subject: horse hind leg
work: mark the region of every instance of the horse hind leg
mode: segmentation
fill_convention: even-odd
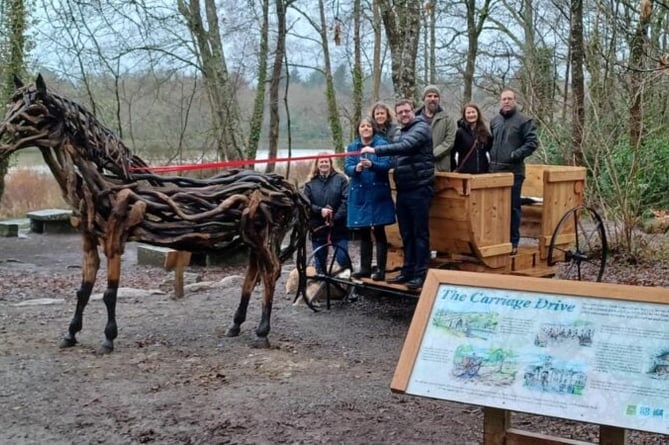
[[[108,257],[107,268],[107,275],[108,281],[107,288],[103,295],[103,301],[107,310],[107,321],[104,332],[105,336],[105,340],[101,344],[97,351],[100,354],[107,354],[112,352],[114,348],[113,343],[118,334],[118,330],[116,320],[116,309],[117,295],[120,278],[121,257],[118,253]]]
[[[80,288],[76,293],[77,301],[74,315],[69,325],[68,333],[65,335],[60,344],[61,348],[71,347],[77,344],[76,335],[83,328],[83,312],[89,301],[94,285],[98,269],[100,264],[100,260],[95,240],[85,236],[83,240],[84,252],[84,257],[82,275],[82,280]]]
[[[255,254],[251,253],[246,275],[242,287],[240,302],[234,316],[232,324],[228,328],[225,334],[228,337],[237,337],[240,333],[241,324],[246,320],[248,306],[252,292],[258,280],[258,272],[257,263]]]
[[[261,312],[261,320],[256,330],[256,339],[255,346],[261,348],[266,348],[270,346],[268,335],[270,331],[270,322],[276,283],[279,277],[281,268],[277,258],[276,260],[268,260],[263,266],[259,266],[263,283],[263,296]]]

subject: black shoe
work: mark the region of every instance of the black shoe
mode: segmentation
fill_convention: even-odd
[[[363,270],[351,274],[351,277],[356,278],[369,278],[371,275],[372,274],[368,271],[361,271]]]
[[[518,248],[517,246],[513,246],[510,255],[513,256],[518,254]]]
[[[424,281],[423,279],[419,278],[415,278],[405,283],[405,285],[408,289],[415,290],[422,288]]]
[[[402,274],[399,275],[393,278],[386,280],[387,283],[392,284],[403,284],[408,282],[411,281],[411,278],[406,276]]]
[[[374,273],[371,277],[372,280],[375,281],[384,281],[385,277],[385,272],[379,272],[381,271]]]

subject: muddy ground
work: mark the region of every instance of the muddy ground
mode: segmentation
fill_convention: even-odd
[[[391,393],[389,386],[417,300],[367,294],[354,303],[343,304],[315,313],[284,298],[285,273],[280,280],[272,316],[271,349],[252,349],[255,328],[259,320],[259,297],[252,299],[248,320],[238,338],[222,337],[238,302],[239,280],[231,279],[228,287],[189,292],[183,300],[172,299],[169,285],[162,282],[170,275],[161,268],[137,265],[134,245],[130,245],[125,257],[121,286],[142,289],[159,289],[165,293],[121,296],[117,308],[119,332],[112,355],[99,356],[94,353],[102,339],[106,314],[102,300],[93,299],[85,312],[84,325],[77,347],[62,350],[57,347],[72,317],[80,274],[80,241],[76,235],[29,235],[23,238],[0,238],[0,444],[317,444],[445,444],[462,445],[482,443],[482,413],[479,407]],[[516,414],[513,424],[524,429],[591,441],[596,440],[596,427],[563,420]],[[190,267],[204,282],[242,274],[240,266],[220,268]],[[630,444],[668,444],[668,437],[631,431]],[[645,270],[642,284],[652,284],[652,275]],[[103,291],[104,275],[100,276],[95,292]],[[659,285],[666,285],[666,264],[663,277],[658,277]],[[34,305],[24,305],[35,299],[48,299]]]

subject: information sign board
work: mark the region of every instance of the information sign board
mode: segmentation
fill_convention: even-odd
[[[393,390],[415,395],[646,431],[669,434],[669,303],[669,289],[459,272],[430,270],[391,385]]]

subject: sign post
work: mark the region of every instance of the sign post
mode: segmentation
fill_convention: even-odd
[[[512,428],[510,412],[516,411],[600,424],[600,444],[622,445],[627,442],[627,428],[669,435],[669,289],[449,271],[430,270],[405,342],[391,385],[392,391],[484,406],[484,445],[573,444],[582,442],[536,434]]]

